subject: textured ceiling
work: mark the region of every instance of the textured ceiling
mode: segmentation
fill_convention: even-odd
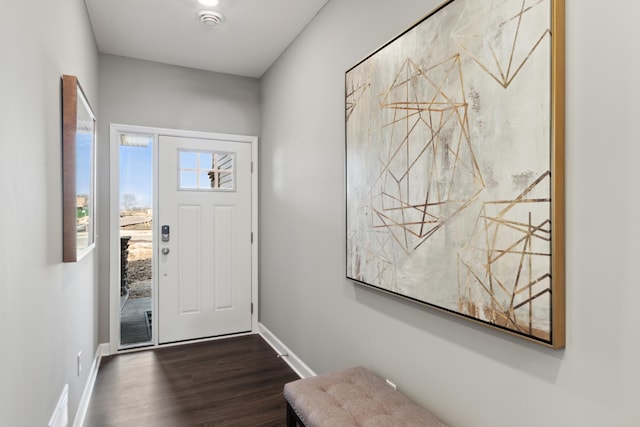
[[[260,77],[312,19],[328,0],[220,0],[218,6],[209,8],[202,6],[195,0],[85,0],[99,51],[104,53],[211,71],[251,77]],[[212,10],[220,12],[225,16],[225,21],[216,28],[207,27],[199,21],[198,14],[202,10]]]

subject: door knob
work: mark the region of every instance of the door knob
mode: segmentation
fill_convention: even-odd
[[[168,247],[164,247],[161,249],[161,253],[164,255],[165,255],[169,254],[170,250]]]

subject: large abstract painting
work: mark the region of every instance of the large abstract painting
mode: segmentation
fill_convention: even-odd
[[[556,348],[564,347],[564,141],[563,2],[555,0],[450,0],[346,72],[347,250],[347,277],[358,282],[426,304]]]

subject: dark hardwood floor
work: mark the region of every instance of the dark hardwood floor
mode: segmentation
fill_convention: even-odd
[[[284,384],[299,378],[259,335],[251,335],[201,343],[109,356],[102,359],[84,426],[89,427],[116,426],[121,427],[169,426],[174,427],[205,426],[286,426],[286,407],[282,392]]]

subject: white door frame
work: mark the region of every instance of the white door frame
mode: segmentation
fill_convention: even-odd
[[[250,136],[194,131],[141,126],[121,124],[110,124],[110,184],[109,227],[109,273],[110,298],[109,309],[109,327],[110,355],[128,349],[120,347],[120,247],[119,224],[119,153],[120,141],[119,134],[124,133],[135,133],[149,135],[153,135],[154,148],[153,153],[153,181],[154,195],[152,208],[155,216],[158,210],[157,184],[158,180],[157,161],[158,152],[157,147],[159,135],[180,137],[210,139],[251,144],[252,167],[251,186],[252,197],[251,208],[253,244],[251,249],[252,255],[251,277],[252,297],[251,334],[258,333],[258,237],[258,137]],[[153,293],[152,304],[153,310],[152,347],[159,347],[157,332],[157,312],[158,304],[157,297],[156,256],[153,257]],[[157,221],[153,221],[153,227],[154,255],[157,251],[157,245],[159,233]],[[207,338],[199,341],[213,340],[218,338]],[[166,344],[166,346],[177,344]]]

